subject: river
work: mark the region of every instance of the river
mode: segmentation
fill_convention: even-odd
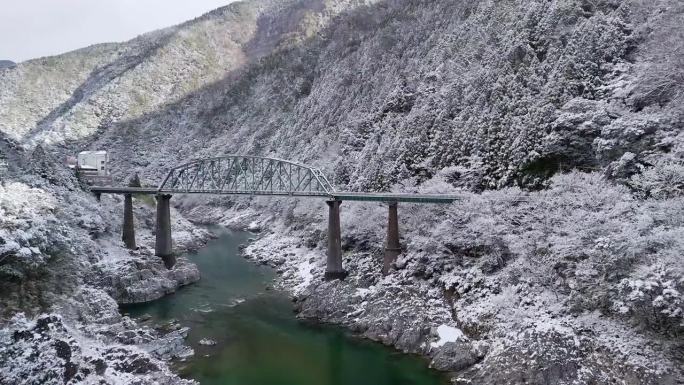
[[[402,354],[380,344],[355,338],[337,327],[311,325],[298,320],[293,313],[292,304],[286,293],[267,289],[272,285],[275,274],[272,269],[249,262],[240,256],[239,245],[247,242],[251,234],[219,230],[219,237],[198,252],[186,255],[199,267],[202,278],[198,283],[182,288],[175,294],[147,304],[131,306],[121,309],[133,317],[148,315],[152,317],[151,321],[160,323],[175,320],[190,328],[188,342],[195,351],[195,356],[177,365],[181,377],[196,379],[203,385],[441,385],[448,383],[446,377],[427,367],[427,362],[421,358]],[[203,338],[217,341],[216,346],[206,346],[199,343]]]

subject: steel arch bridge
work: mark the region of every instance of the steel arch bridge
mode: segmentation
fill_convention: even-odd
[[[367,201],[388,203],[387,239],[383,259],[383,274],[387,274],[401,251],[397,210],[398,202],[449,204],[459,200],[459,196],[440,194],[353,192],[336,191],[320,170],[309,166],[285,160],[255,156],[228,155],[219,157],[195,160],[170,170],[163,181],[157,188],[141,187],[119,187],[93,186],[91,190],[99,200],[102,193],[124,194],[124,208],[122,232],[122,240],[127,248],[136,249],[133,208],[133,194],[155,194],[156,207],[155,254],[161,257],[169,270],[176,263],[172,240],[170,200],[173,194],[193,194],[260,195],[309,197],[317,199],[324,198],[328,207],[328,246],[325,279],[344,278],[347,273],[342,267],[341,233],[340,226],[340,206],[343,201]]]
[[[122,187],[94,186],[90,189],[98,196],[104,193],[117,194],[164,194],[168,195],[179,194],[265,195],[270,196],[286,196],[320,198],[349,201],[401,202],[414,203],[451,203],[460,199],[458,196],[441,194],[362,192],[337,191],[319,169],[300,163],[274,158],[240,155],[227,155],[213,158],[198,159],[171,169],[158,187]]]
[[[171,169],[156,191],[160,193],[236,194],[265,195],[318,196],[325,197],[333,195],[335,189],[319,169],[302,164],[274,158],[238,155],[227,155],[219,157],[199,159]]]

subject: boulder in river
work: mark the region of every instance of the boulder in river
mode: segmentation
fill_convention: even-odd
[[[206,346],[213,346],[217,345],[217,342],[211,339],[206,338],[202,338],[198,343],[201,345]]]

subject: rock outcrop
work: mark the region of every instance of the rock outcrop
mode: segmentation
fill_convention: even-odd
[[[132,320],[120,315],[113,300],[102,291],[90,288],[85,288],[74,294],[74,299],[58,305],[60,314],[45,314],[29,321],[22,315],[14,316],[0,331],[1,384],[83,384],[98,383],[115,384],[124,383],[187,385],[195,384],[194,381],[180,379],[170,371],[164,361],[174,357],[185,357],[193,352],[184,345],[185,330],[161,334],[154,329],[138,327]],[[67,321],[64,317],[75,317]]]

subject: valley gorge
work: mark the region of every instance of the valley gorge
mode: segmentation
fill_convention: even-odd
[[[422,357],[456,384],[682,384],[684,375],[684,4],[679,0],[592,0],[417,1],[411,0],[249,0],[232,4],[176,26],[146,34],[127,42],[101,44],[0,69],[0,381],[1,385],[84,383],[193,384],[194,380],[180,377],[168,362],[190,357],[186,326],[176,322],[158,329],[121,314],[119,306],[155,301],[203,278],[194,263],[182,256],[170,271],[154,253],[155,207],[152,197],[134,197],[137,250],[127,250],[121,241],[122,197],[104,194],[99,202],[63,160],[83,150],[108,150],[112,177],[122,187],[137,174],[144,186],[156,187],[171,168],[195,159],[231,154],[275,157],[313,165],[321,170],[338,190],[457,194],[463,199],[448,205],[398,204],[402,252],[386,276],[381,273],[387,206],[378,203],[346,202],[341,207],[343,265],[350,275],[343,280],[324,281],[327,209],[324,202],[298,198],[174,195],[171,215],[175,253],[199,250],[214,237],[207,224],[253,233],[240,252],[247,260],[275,269],[274,287],[290,295],[298,318],[310,323],[337,325],[350,333]]]

